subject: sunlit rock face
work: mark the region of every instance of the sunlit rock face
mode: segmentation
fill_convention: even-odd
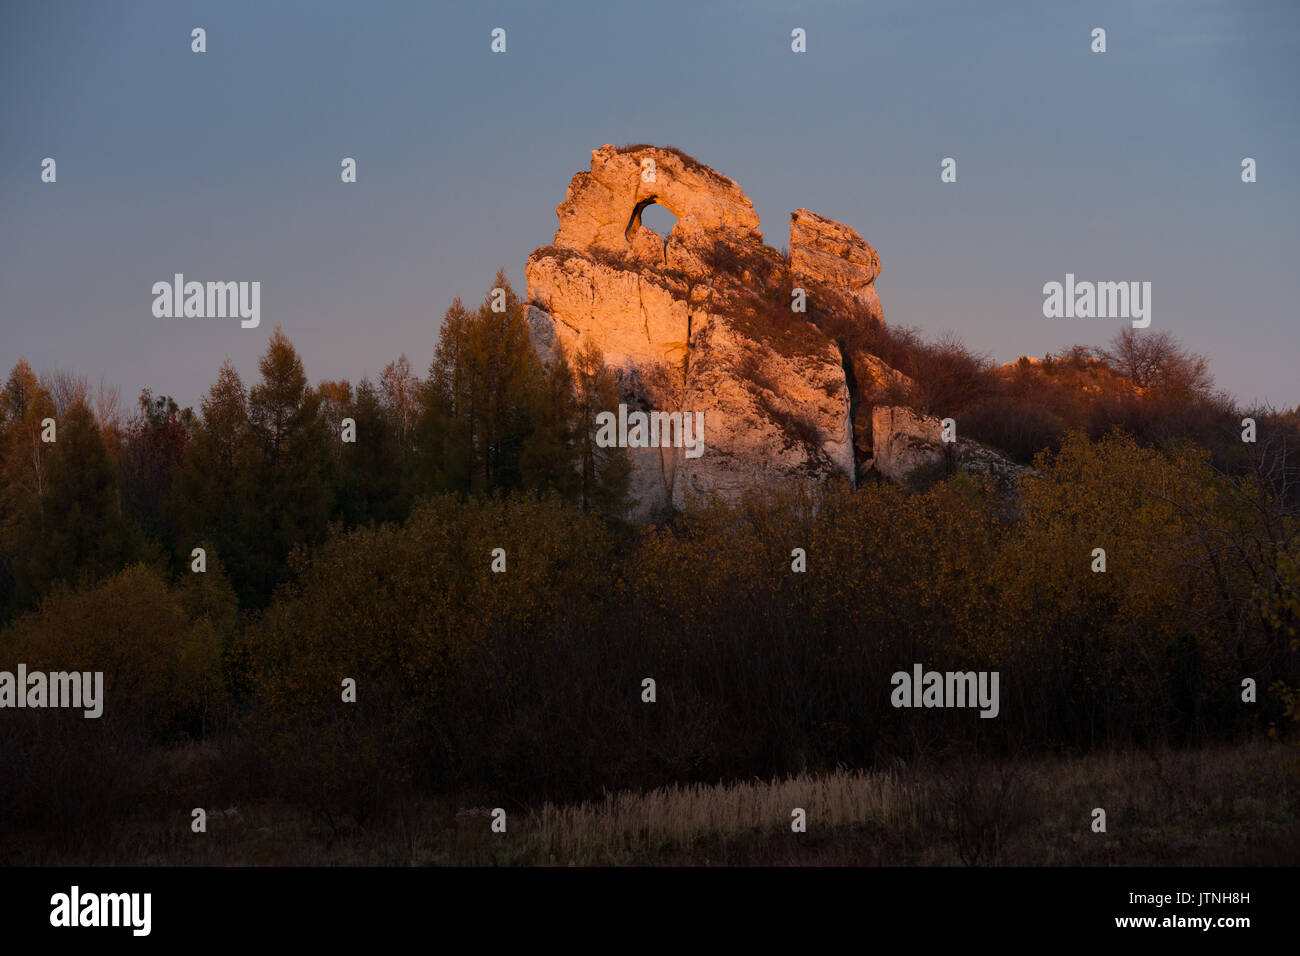
[[[807,285],[837,291],[861,303],[877,319],[884,318],[874,286],[875,280],[880,273],[880,261],[875,249],[861,238],[857,232],[849,227],[805,209],[800,209],[791,214],[790,233],[790,266],[795,285]]]
[[[710,244],[716,239],[737,243],[762,244],[758,216],[738,184],[675,150],[652,147],[634,148],[626,151],[607,145],[593,152],[590,171],[577,173],[570,182],[566,197],[557,209],[559,226],[553,242],[558,247],[590,252],[601,248],[623,254],[632,243],[641,212],[652,202],[667,208],[678,220],[671,237],[685,249]]]
[[[589,170],[575,174],[557,211],[559,225],[551,245],[535,250],[527,264],[528,319],[535,348],[546,359],[561,345],[570,355],[588,341],[598,346],[618,379],[624,404],[645,411],[704,412],[704,452],[689,458],[682,447],[631,449],[633,520],[659,520],[681,509],[691,497],[716,495],[733,503],[748,489],[775,489],[786,483],[824,482],[836,477],[852,483],[869,448],[855,447],[855,400],[849,385],[855,363],[864,389],[907,381],[873,355],[844,356],[836,342],[791,306],[793,288],[801,288],[825,308],[862,304],[868,316],[881,316],[873,282],[881,268],[876,251],[851,228],[803,209],[791,216],[789,261],[764,243],[751,202],[735,182],[671,147],[605,145],[593,152]],[[677,220],[665,237],[641,223],[650,204],[663,205]]]

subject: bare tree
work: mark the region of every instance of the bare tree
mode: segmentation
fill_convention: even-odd
[[[386,403],[400,426],[400,437],[404,451],[411,431],[418,416],[418,406],[420,383],[412,373],[409,361],[404,353],[395,362],[391,362],[382,372],[381,383]]]
[[[95,397],[94,407],[98,424],[101,431],[106,437],[112,434],[120,433],[123,425],[123,414],[120,402],[120,392],[118,387],[107,383],[101,378]]]
[[[1098,354],[1114,371],[1127,377],[1141,388],[1207,397],[1214,385],[1206,357],[1184,349],[1170,332],[1144,333],[1127,326],[1113,339],[1108,348],[1099,349]]]
[[[53,403],[56,417],[62,419],[72,406],[80,403],[89,405],[89,384],[85,375],[78,375],[68,369],[62,369],[42,374],[40,384],[48,393]]]

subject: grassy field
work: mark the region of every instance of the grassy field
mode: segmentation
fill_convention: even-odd
[[[507,833],[491,833],[490,808],[459,808],[443,800],[413,801],[357,826],[283,806],[208,806],[208,832],[192,833],[190,812],[217,783],[203,777],[211,756],[195,745],[166,755],[173,781],[164,793],[175,809],[145,810],[114,828],[110,839],[83,829],[75,838],[43,839],[10,834],[4,861],[15,864],[286,865],[1285,865],[1300,861],[1300,796],[1297,792],[1293,746],[1261,742],[1188,751],[1131,752],[1003,764],[968,762],[800,776],[780,780],[674,787],[643,793],[610,793],[603,800],[566,807],[507,808]],[[793,809],[806,810],[807,831],[791,832]],[[1106,833],[1092,832],[1093,809],[1106,810]]]

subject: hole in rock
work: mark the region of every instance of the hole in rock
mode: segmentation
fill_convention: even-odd
[[[625,232],[626,238],[630,241],[641,226],[645,225],[666,240],[677,223],[676,216],[666,207],[658,203],[653,197],[639,202],[634,209]]]

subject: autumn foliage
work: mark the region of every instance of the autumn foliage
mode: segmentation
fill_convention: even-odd
[[[885,486],[748,502],[736,508],[702,502],[674,523],[623,541],[557,499],[434,499],[418,507],[404,527],[357,531],[332,539],[250,635],[260,661],[255,732],[288,790],[316,800],[348,778],[354,795],[410,786],[481,796],[568,799],[683,780],[732,779],[974,748],[988,753],[1061,752],[1239,737],[1283,717],[1284,700],[1266,694],[1255,709],[1241,706],[1241,677],[1294,684],[1295,581],[1271,570],[1296,558],[1293,522],[1272,539],[1257,486],[1216,475],[1202,450],[1149,450],[1121,435],[1096,444],[1077,434],[1022,481],[1014,509],[988,487],[958,478],[918,495]],[[889,676],[917,662],[942,670],[995,669],[1001,673],[1003,704],[999,720],[981,721],[969,712],[927,712],[923,718],[888,707]],[[338,706],[339,680],[354,675],[362,691],[355,709]],[[490,571],[490,549],[500,545],[510,557],[506,574]],[[655,679],[659,698],[649,707],[639,697],[644,677]],[[791,571],[794,548],[806,549],[808,571]],[[1093,572],[1093,548],[1106,548],[1107,571]]]
[[[618,402],[614,378],[594,350],[540,360],[529,342],[524,306],[498,275],[506,308],[451,306],[424,378],[403,355],[375,381],[311,383],[292,343],[277,329],[251,385],[227,362],[195,413],[145,389],[134,417],[118,422],[75,378],[39,377],[20,360],[0,396],[0,667],[104,670],[109,695],[103,724],[7,723],[0,737],[0,802],[12,823],[37,826],[83,766],[125,807],[140,787],[111,754],[145,767],[152,748],[190,738],[218,745],[226,783],[246,794],[306,805],[331,824],[360,821],[416,792],[521,804],[598,797],[604,790],[744,778],[973,752],[1024,755],[1294,734],[1300,598],[1296,415],[1260,413],[1258,443],[1239,441],[1240,411],[1210,392],[1204,366],[1169,342],[1117,341],[1108,356],[1082,352],[997,370],[953,341],[926,344],[910,333],[869,325],[839,329],[847,346],[881,356],[914,380],[912,399],[926,410],[970,416],[963,428],[1034,464],[1010,494],[957,475],[918,495],[887,484],[836,485],[740,502],[695,501],[669,524],[637,529],[625,526],[627,459],[592,442],[596,413]],[[906,712],[889,707],[890,675],[919,663],[938,670],[999,670],[1003,701],[996,721],[965,711]],[[22,789],[15,768],[45,759],[46,790]],[[58,443],[40,440],[44,420],[56,420]],[[1245,678],[1258,687],[1257,703],[1242,705]],[[190,570],[195,547],[206,553],[205,573]],[[343,681],[355,681],[356,703],[343,702]],[[642,701],[647,678],[656,686],[654,705]],[[349,418],[358,441],[339,440]]]

